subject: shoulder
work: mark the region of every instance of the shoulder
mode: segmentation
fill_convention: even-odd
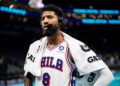
[[[64,38],[66,41],[70,46],[73,45],[76,47],[81,47],[82,49],[85,48],[86,50],[90,50],[87,48],[89,48],[86,44],[79,40],[63,32],[62,33],[64,36]]]
[[[34,48],[38,46],[39,46],[39,45],[41,41],[42,40],[38,40],[34,41],[34,42],[30,44],[30,48]]]
[[[42,40],[44,40],[44,37],[42,38],[38,40],[37,40],[30,44],[29,49],[29,51],[27,52],[34,54],[32,53],[36,54],[40,48],[41,44],[42,44]]]
[[[39,46],[42,42],[42,40],[43,40],[47,37],[42,37],[42,38],[37,40],[30,44],[30,48],[31,47]]]
[[[76,44],[80,45],[84,45],[85,43],[79,40],[74,38],[74,41],[72,41]]]
[[[72,43],[70,44],[73,45],[77,47],[80,47],[80,51],[81,50],[86,52],[91,50],[87,44],[79,40],[72,37],[72,39],[68,42]]]
[[[77,39],[73,37],[70,39],[69,38],[69,42],[73,44],[81,45],[85,45],[85,43],[80,40]]]
[[[70,43],[75,44],[82,44],[80,45],[84,44],[84,43],[77,39],[64,32],[62,32],[63,35],[65,40]]]

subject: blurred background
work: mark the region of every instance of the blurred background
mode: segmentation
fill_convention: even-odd
[[[98,54],[110,68],[114,74],[115,78],[111,84],[108,86],[119,86],[120,82],[120,29],[120,7],[119,0],[66,0],[44,0],[39,4],[37,9],[33,8],[31,8],[28,4],[29,0],[0,0],[0,86],[23,86],[23,73],[24,75],[23,67],[25,58],[30,44],[34,41],[38,39],[42,36],[39,24],[40,14],[39,12],[41,8],[40,8],[42,3],[42,5],[50,4],[54,4],[61,7],[64,11],[65,12],[68,19],[67,25],[68,27],[67,28],[63,30],[69,34],[77,39],[82,41],[85,43]]]

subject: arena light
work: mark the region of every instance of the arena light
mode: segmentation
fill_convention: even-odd
[[[119,10],[99,10],[100,14],[119,14]]]
[[[108,23],[111,24],[120,24],[120,20],[108,20]]]
[[[90,13],[94,14],[98,14],[98,10],[94,9],[73,9],[73,12],[79,14],[92,14]]]
[[[26,15],[26,10],[21,9],[11,8],[3,6],[0,6],[0,11],[3,12],[11,13],[20,15],[24,15],[22,16]]]
[[[85,24],[107,24],[107,20],[105,19],[81,19],[81,22]]]
[[[86,24],[117,24],[115,25],[120,24],[120,20],[114,19],[81,19],[81,23]]]
[[[101,9],[103,10],[91,9],[73,9],[73,12],[79,14],[119,14],[119,10],[107,10]]]

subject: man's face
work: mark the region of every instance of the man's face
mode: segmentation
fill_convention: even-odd
[[[55,14],[55,12],[52,11],[45,11],[42,14],[41,20],[40,23],[41,23],[41,27],[42,27],[42,34],[46,36],[51,36],[54,35],[57,31],[59,27],[58,18],[57,15]],[[50,26],[50,25],[52,25]],[[52,27],[51,27],[52,26]]]

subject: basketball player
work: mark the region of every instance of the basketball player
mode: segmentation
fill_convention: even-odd
[[[32,86],[33,76],[35,77],[36,86],[106,86],[113,80],[113,76],[111,72],[107,66],[92,50],[88,48],[88,46],[83,43],[82,42],[77,40],[72,37],[61,31],[61,28],[63,28],[66,21],[64,14],[61,8],[58,7],[53,5],[46,5],[46,6],[42,8],[41,17],[40,22],[42,30],[42,34],[45,36],[39,40],[38,40],[31,44],[27,55],[26,60],[24,67],[25,73],[25,77],[24,82],[25,86]],[[79,77],[78,80],[76,77],[76,76],[78,73]],[[75,84],[76,79],[77,81]],[[77,70],[76,71],[76,72],[73,71]]]

